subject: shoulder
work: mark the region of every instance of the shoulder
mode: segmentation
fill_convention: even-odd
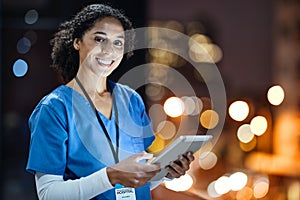
[[[133,89],[127,85],[126,85],[119,83],[112,82],[108,83],[110,84],[113,90],[113,93],[115,90],[116,94],[117,94],[127,97],[130,99],[136,99],[142,101],[142,99],[139,93],[137,92]]]
[[[41,111],[51,113],[55,113],[56,115],[60,115],[60,113],[65,113],[66,111],[67,104],[71,103],[72,98],[70,98],[72,95],[72,89],[67,87],[68,86],[61,85],[56,88],[41,99],[34,109],[33,114],[32,112],[33,116],[35,113],[40,113]]]
[[[41,99],[38,105],[47,105],[51,106],[54,104],[64,104],[69,98],[70,100],[70,96],[72,96],[72,89],[66,86],[62,85],[60,86],[59,86],[45,96]]]
[[[109,84],[110,84],[113,89],[113,91],[112,91],[116,98],[118,103],[123,106],[126,107],[130,106],[129,107],[134,110],[140,109],[144,110],[145,107],[144,102],[142,98],[139,93],[127,85],[126,85],[119,83],[110,82]]]

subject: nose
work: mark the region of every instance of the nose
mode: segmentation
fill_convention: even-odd
[[[109,42],[107,42],[103,44],[102,47],[102,52],[105,54],[112,54],[113,52],[112,44]]]

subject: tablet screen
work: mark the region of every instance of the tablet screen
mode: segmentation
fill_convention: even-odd
[[[151,163],[160,164],[160,165],[162,169],[158,174],[151,179],[151,180],[156,181],[160,180],[162,178],[167,175],[167,170],[164,168],[171,163],[170,162],[177,160],[179,156],[188,152],[190,152],[194,153],[199,150],[202,146],[212,139],[212,135],[186,135],[178,137],[174,142],[173,142],[167,146],[164,150],[157,155],[157,157],[152,160]]]

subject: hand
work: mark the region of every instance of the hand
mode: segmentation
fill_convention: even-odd
[[[165,176],[168,178],[178,178],[183,175],[185,175],[186,171],[189,170],[190,166],[189,168],[190,163],[194,160],[194,157],[192,153],[191,152],[187,152],[189,153],[184,154],[180,156],[179,156],[178,160],[172,162],[165,168],[168,170],[168,174]]]
[[[149,159],[153,157],[153,154],[145,153],[147,152],[144,152],[137,154],[130,157],[122,161],[111,167],[107,167],[107,174],[110,181],[112,185],[114,185],[118,183],[124,186],[129,187],[136,188],[145,185],[147,181],[148,181],[154,176],[161,170],[159,165],[153,164],[147,164],[141,163],[138,161],[145,159]]]

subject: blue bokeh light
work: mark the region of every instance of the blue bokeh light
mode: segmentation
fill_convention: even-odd
[[[32,9],[28,11],[25,15],[24,19],[27,24],[32,24],[36,23],[39,18],[39,13],[34,9]]]
[[[13,74],[17,77],[22,77],[26,74],[28,70],[28,66],[27,62],[21,59],[18,59],[13,65]]]
[[[31,42],[28,38],[24,37],[23,37],[18,41],[17,46],[17,50],[20,54],[24,54],[28,52],[30,50],[31,46]]]

